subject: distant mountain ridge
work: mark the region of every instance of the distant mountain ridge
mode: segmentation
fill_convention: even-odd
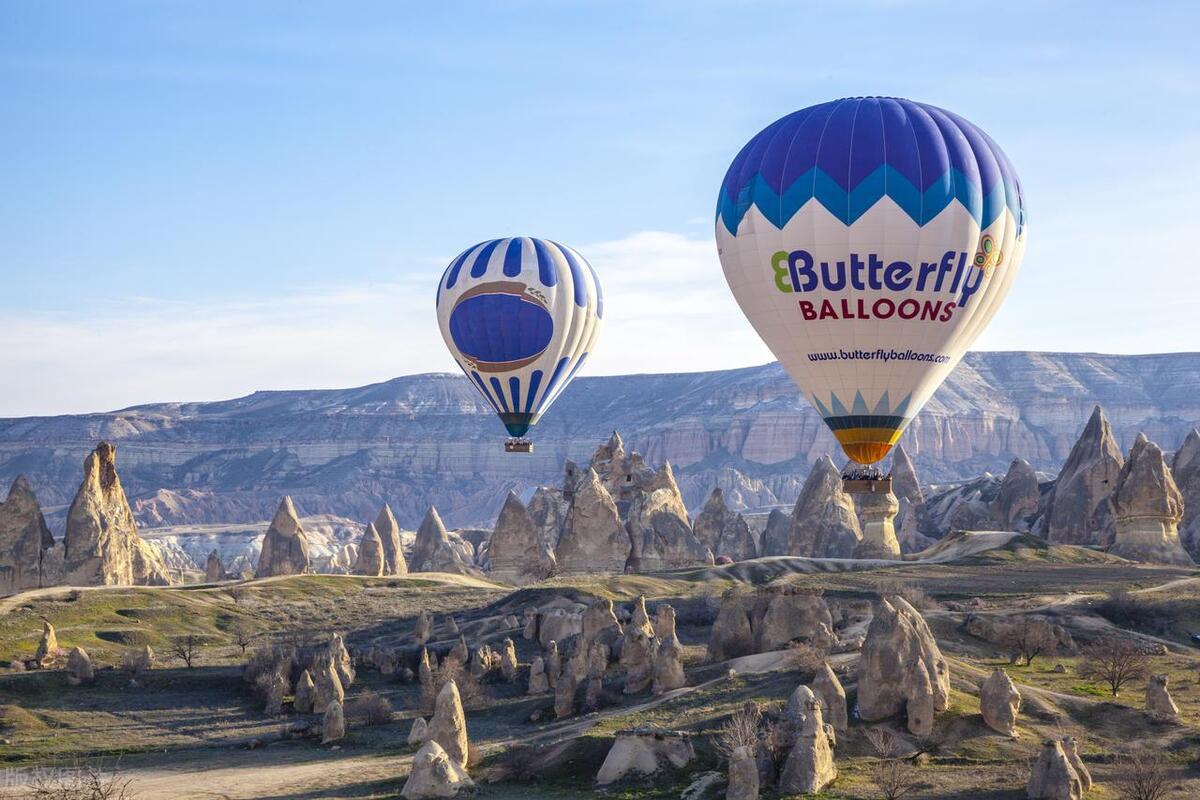
[[[528,456],[503,453],[504,429],[462,375],[421,374],[345,390],[266,391],[220,402],[155,404],[96,414],[0,419],[0,482],[27,474],[53,525],[79,484],[82,458],[103,438],[118,445],[118,466],[141,526],[268,520],[281,495],[291,493],[302,513],[372,519],[384,501],[391,503],[403,525],[415,528],[428,505],[435,504],[451,526],[491,525],[509,488],[522,492],[539,483],[558,482],[564,459],[585,460],[614,428],[653,465],[671,460],[689,508],[697,509],[714,485],[722,486],[731,505],[750,508],[793,502],[814,458],[837,451],[835,440],[777,364],[705,373],[587,377],[577,378],[533,432],[537,450]],[[901,439],[925,482],[952,481],[1005,470],[1014,456],[1024,457],[1040,470],[1057,471],[1095,403],[1103,405],[1124,449],[1140,430],[1170,452],[1200,420],[1200,353],[1125,356],[1075,353],[989,352],[968,354]]]

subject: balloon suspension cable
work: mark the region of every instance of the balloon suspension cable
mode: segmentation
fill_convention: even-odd
[[[529,453],[533,452],[533,443],[528,439],[518,437],[507,439],[504,448],[506,453]]]

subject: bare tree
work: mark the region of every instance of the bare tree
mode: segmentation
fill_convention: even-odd
[[[184,662],[188,669],[193,668],[202,648],[206,643],[205,637],[195,634],[187,634],[173,637],[170,641],[170,651],[175,657]]]
[[[1086,679],[1101,681],[1109,686],[1112,696],[1117,697],[1121,688],[1129,682],[1143,678],[1147,674],[1149,665],[1149,657],[1134,641],[1126,637],[1109,635],[1090,644],[1084,650],[1084,659],[1078,667],[1079,674]]]
[[[245,620],[237,622],[233,627],[232,634],[234,643],[240,648],[241,657],[245,657],[248,646],[253,643],[258,636],[257,630]]]
[[[1167,761],[1161,753],[1148,751],[1141,748],[1137,748],[1123,756],[1117,762],[1118,768],[1111,782],[1120,800],[1166,800],[1171,790],[1171,783]]]
[[[729,759],[739,747],[749,747],[752,752],[757,751],[760,737],[760,723],[762,719],[762,711],[754,702],[747,702],[728,719],[717,732],[713,747],[722,755]]]
[[[1004,632],[1000,642],[1010,648],[1017,657],[1018,663],[1022,658],[1026,666],[1031,665],[1036,657],[1043,655],[1052,655],[1057,651],[1058,640],[1054,633],[1053,626],[1046,620],[1039,617],[1021,616]]]
[[[73,768],[53,769],[38,769],[33,775],[25,794],[26,800],[126,800],[132,796],[129,790],[130,780],[122,778],[117,769],[105,770],[101,763],[77,765]]]
[[[918,769],[909,761],[901,756],[899,739],[893,732],[883,727],[867,728],[864,734],[867,741],[878,757],[871,771],[871,779],[883,800],[900,800],[915,791],[919,785]]]

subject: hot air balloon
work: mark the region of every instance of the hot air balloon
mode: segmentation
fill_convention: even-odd
[[[716,237],[723,271],[732,292],[749,321],[835,435],[849,459],[869,466],[885,457],[910,422],[994,316],[1016,276],[1027,238],[1023,190],[1011,163],[990,137],[966,119],[933,106],[897,98],[855,97],[814,105],[781,118],[759,133],[736,156],[721,185],[716,212]]]
[[[493,408],[512,438],[505,443],[508,452],[530,452],[533,446],[524,437],[574,377],[596,344],[604,312],[602,288],[592,266],[575,250],[552,241],[527,237],[488,240],[465,250],[450,263],[439,281],[436,302],[438,321],[444,341],[463,372]]]

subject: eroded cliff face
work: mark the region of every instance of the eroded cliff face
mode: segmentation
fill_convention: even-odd
[[[831,434],[777,365],[701,374],[583,377],[575,381],[535,430],[536,452],[516,459],[502,451],[503,436],[492,413],[460,375],[419,375],[348,390],[263,392],[224,402],[145,406],[112,413],[0,421],[0,483],[25,472],[46,508],[68,504],[77,478],[78,463],[99,437],[120,443],[122,471],[138,521],[143,525],[269,520],[281,496],[289,493],[307,512],[370,520],[387,501],[404,528],[416,528],[430,504],[438,506],[450,526],[490,524],[511,489],[524,498],[535,485],[556,482],[566,458],[584,462],[615,427],[626,434],[625,450],[641,452],[647,464],[671,462],[686,506],[697,514],[714,485],[722,487],[730,509],[794,504],[810,465],[823,454],[839,452]],[[986,470],[1002,475],[1015,457],[1025,458],[1035,469],[1057,474],[1095,404],[1103,404],[1119,446],[1128,447],[1139,430],[1172,449],[1200,422],[1200,354],[1137,356],[1025,353],[969,354],[904,435],[905,448],[924,482],[944,482],[977,476]],[[52,530],[61,529],[61,512],[47,515]]]

